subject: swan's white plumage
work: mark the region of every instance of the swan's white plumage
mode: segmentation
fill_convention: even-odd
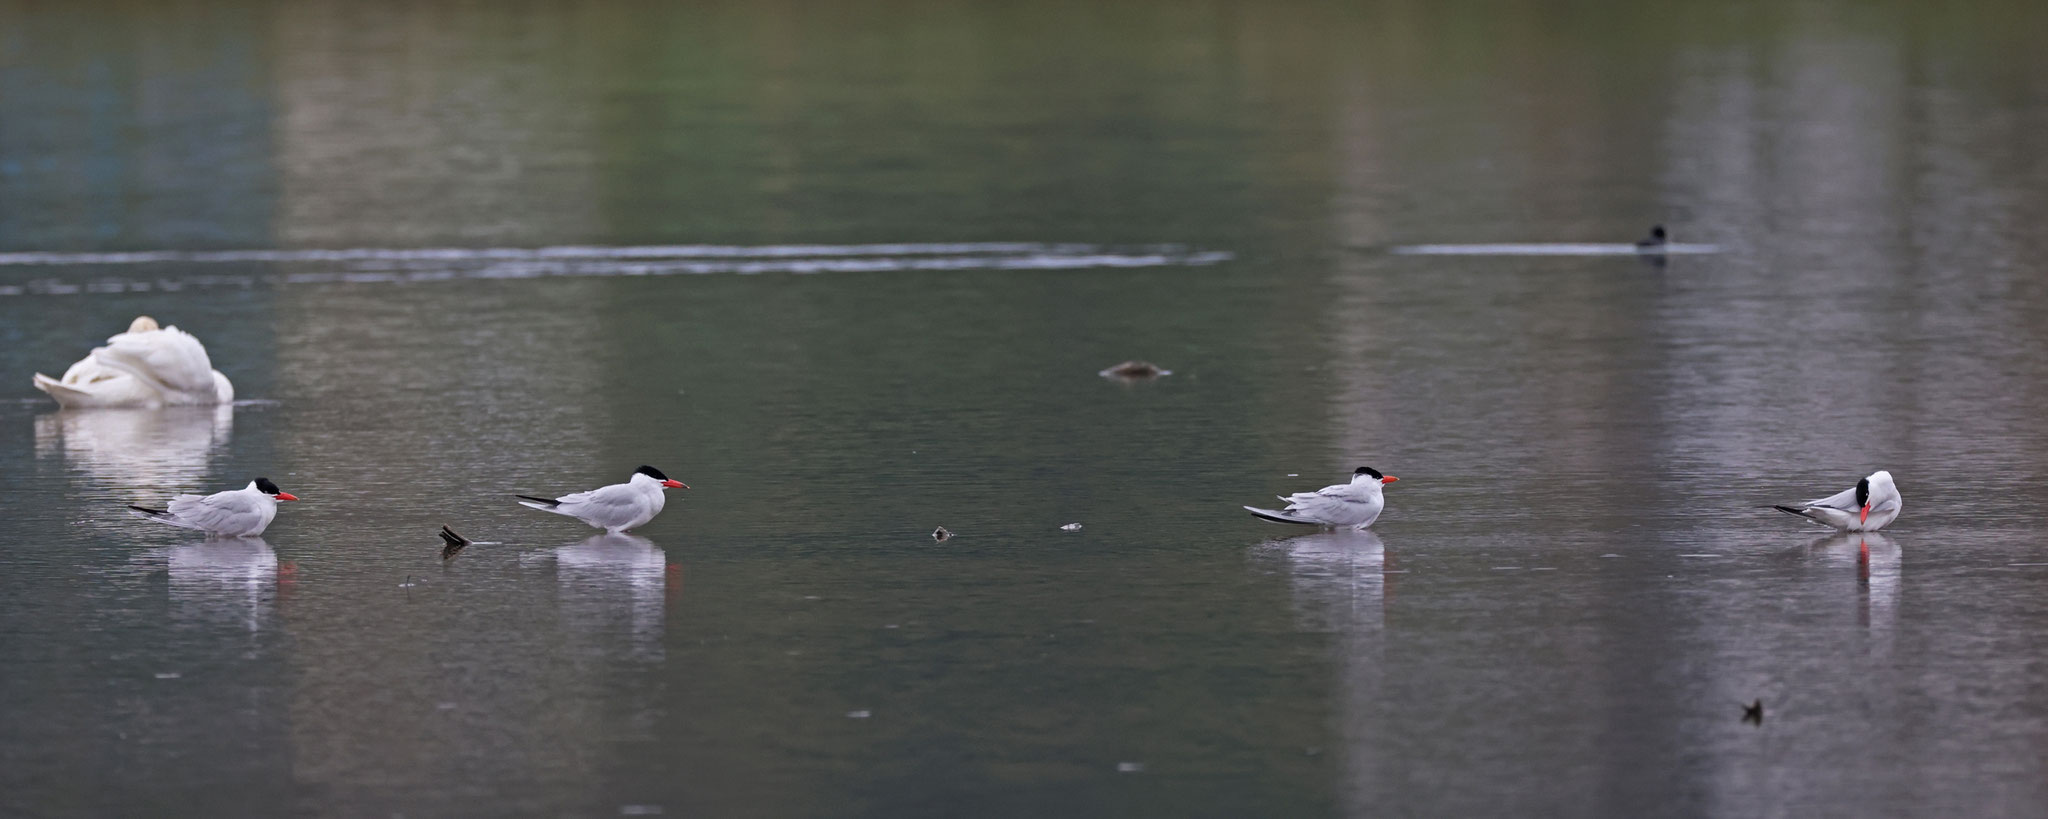
[[[107,343],[71,366],[59,380],[39,373],[34,375],[34,386],[52,396],[65,408],[110,407],[145,408],[186,405],[206,405],[231,402],[235,393],[227,377],[212,368],[209,356],[199,340],[174,326],[161,328],[146,315],[135,320],[128,331],[109,338]]]

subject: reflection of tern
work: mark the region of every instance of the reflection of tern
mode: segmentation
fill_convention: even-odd
[[[1276,511],[1247,506],[1243,507],[1257,517],[1275,522],[1321,526],[1328,528],[1346,528],[1365,529],[1375,522],[1384,507],[1382,486],[1399,480],[1392,476],[1384,476],[1372,467],[1358,467],[1350,483],[1329,486],[1313,493],[1297,493],[1279,498],[1290,503],[1284,510]]]
[[[1816,540],[1809,547],[1809,552],[1819,556],[1824,562],[1844,566],[1854,561],[1860,605],[1859,620],[1875,634],[1888,638],[1897,617],[1902,569],[1902,548],[1895,540],[1877,532],[1844,532]]]
[[[690,488],[685,484],[668,478],[658,469],[643,465],[634,472],[626,483],[610,485],[593,490],[566,495],[553,499],[519,495],[521,505],[576,518],[594,527],[604,529],[610,534],[618,534],[644,525],[661,512],[665,505],[664,488]]]
[[[1902,511],[1902,499],[1888,471],[1880,470],[1862,479],[1853,487],[1831,496],[1795,506],[1778,505],[1773,508],[1845,531],[1876,531],[1882,529],[1894,520]]]
[[[168,552],[169,590],[172,599],[202,609],[214,608],[243,612],[251,631],[255,630],[259,621],[257,616],[264,603],[272,597],[280,582],[279,560],[269,543],[260,538],[239,538],[172,547]]]
[[[225,491],[204,496],[185,494],[174,497],[164,510],[131,505],[127,508],[137,517],[178,527],[202,531],[214,536],[237,537],[260,535],[275,517],[277,501],[295,501],[296,497],[283,491],[267,478],[258,477],[243,489]]]
[[[1386,553],[1384,544],[1378,535],[1370,531],[1347,529],[1301,535],[1271,542],[1271,546],[1283,550],[1290,565],[1290,572],[1300,601],[1323,604],[1313,607],[1327,612],[1330,627],[1343,631],[1358,626],[1377,628],[1381,621],[1381,609],[1386,597]]]
[[[672,571],[665,553],[646,538],[628,534],[601,534],[554,550],[563,607],[572,620],[599,629],[625,613],[635,655],[659,657],[661,629],[668,596],[672,591]]]

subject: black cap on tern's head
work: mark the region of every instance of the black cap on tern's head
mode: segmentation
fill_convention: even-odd
[[[1398,478],[1384,475],[1376,469],[1361,466],[1354,471],[1353,484],[1368,479],[1372,482],[1383,485],[1396,482]]]
[[[658,469],[647,465],[643,465],[635,470],[635,475],[645,475],[657,481],[665,487],[689,489],[689,487],[681,482],[670,479]]]
[[[259,477],[254,480],[254,485],[259,491],[271,496],[278,500],[297,500],[296,497],[284,492],[273,482],[266,477]]]

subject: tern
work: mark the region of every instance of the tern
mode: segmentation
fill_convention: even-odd
[[[523,506],[573,517],[610,534],[619,534],[646,524],[662,511],[665,501],[664,488],[689,488],[686,484],[670,479],[658,469],[643,465],[634,472],[626,483],[610,485],[593,490],[566,495],[554,499],[516,495]]]
[[[1825,498],[1809,501],[1796,506],[1776,505],[1775,509],[1802,517],[1844,531],[1878,531],[1893,522],[1902,510],[1902,498],[1889,471],[1880,470],[1858,481],[1855,487]]]
[[[1384,507],[1383,485],[1398,481],[1397,477],[1387,476],[1370,467],[1359,467],[1348,484],[1331,485],[1313,493],[1297,493],[1279,498],[1289,504],[1283,511],[1276,511],[1247,506],[1243,507],[1259,518],[1276,522],[1335,528],[1365,529],[1374,523]]]
[[[212,536],[229,537],[259,536],[275,517],[278,501],[294,501],[299,499],[281,489],[266,477],[258,477],[243,489],[220,492],[204,496],[185,494],[174,497],[163,510],[132,505],[128,507],[132,515],[164,524],[202,531]]]

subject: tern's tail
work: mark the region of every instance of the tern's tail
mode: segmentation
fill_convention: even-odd
[[[1259,518],[1274,522],[1318,526],[1323,525],[1321,522],[1291,515],[1284,512],[1257,508],[1248,506],[1242,507]]]
[[[150,509],[140,506],[131,505],[127,507],[131,515],[144,519],[179,527],[198,530],[202,528],[177,517],[165,510]]]
[[[1781,505],[1773,505],[1771,508],[1790,514],[1810,519],[1812,518],[1806,511],[1800,508]]]
[[[559,501],[552,499],[520,495],[515,495],[521,505],[540,510],[553,512],[558,511]]]

